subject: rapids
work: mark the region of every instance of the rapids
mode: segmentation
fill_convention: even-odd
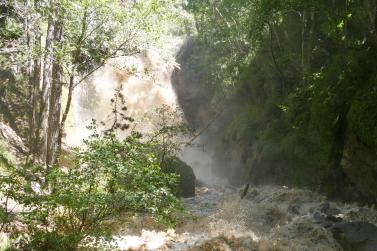
[[[251,187],[244,200],[240,198],[240,189],[227,186],[221,187],[198,187],[196,197],[183,199],[184,204],[194,217],[189,217],[174,229],[164,230],[155,230],[152,224],[148,225],[147,221],[141,222],[138,230],[125,228],[109,241],[101,240],[97,245],[106,250],[170,250],[174,251],[183,250],[230,250],[290,250],[294,251],[311,250],[343,250],[334,239],[330,230],[315,222],[313,215],[326,200],[324,197],[308,190],[274,186],[267,186]],[[374,208],[360,207],[350,204],[330,202],[330,206],[340,210],[339,217],[346,221],[365,221],[377,224],[377,212]]]

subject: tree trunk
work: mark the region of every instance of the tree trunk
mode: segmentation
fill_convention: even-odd
[[[60,125],[61,106],[62,86],[62,77],[63,71],[61,59],[60,57],[55,56],[53,62],[52,68],[52,72],[51,93],[49,101],[47,136],[46,166],[49,168],[56,163],[57,159],[58,141]],[[59,17],[59,19],[56,23],[54,29],[54,41],[57,48],[61,49],[63,45],[63,38],[64,30],[62,17]]]
[[[313,6],[310,11],[310,26],[309,33],[307,41],[306,55],[305,60],[306,58],[305,67],[305,75],[307,76],[311,74],[311,65],[312,51],[314,35],[315,23],[315,9]]]
[[[305,81],[306,77],[305,59],[306,55],[306,49],[305,51],[306,45],[306,9],[304,9],[302,13],[302,22],[301,39],[301,60],[302,76],[302,80]]]
[[[303,11],[302,18],[302,27],[301,36],[302,42],[301,46],[302,54],[301,62],[302,66],[302,78],[304,82],[305,82],[308,76],[310,75],[311,71],[311,61],[312,47],[314,35],[315,21],[315,8],[311,7],[309,15],[308,14],[308,10],[304,9]],[[310,27],[308,27],[309,23],[310,21]]]
[[[72,100],[73,93],[74,87],[74,77],[73,72],[72,75],[70,77],[69,88],[68,92],[68,96],[65,108],[63,114],[62,119],[60,123],[58,139],[58,150],[57,148],[58,155],[60,154],[62,147],[62,140],[64,135],[64,131],[65,123],[67,119],[69,112]]]
[[[273,32],[274,28],[273,29],[273,24],[269,23],[268,23],[270,39],[269,43],[270,45],[270,51],[273,62],[274,65],[277,71],[277,74],[280,80],[280,90],[279,92],[281,96],[284,96],[285,94],[285,77],[283,72],[281,68],[278,63],[274,50]],[[279,47],[279,43],[277,40],[278,44],[278,48]]]
[[[60,123],[58,139],[58,145],[57,149],[58,155],[61,153],[63,136],[64,136],[64,131],[65,123],[67,119],[71,105],[73,93],[75,85],[75,75],[76,67],[74,66],[73,65],[72,69],[69,82],[68,92],[68,96],[65,108],[63,114],[62,119]],[[87,18],[88,16],[87,9],[85,9],[82,20],[82,27],[80,36],[78,39],[76,48],[73,54],[74,62],[77,63],[80,61],[79,57],[80,57],[82,46],[82,44],[84,40],[87,29]]]
[[[26,45],[26,66],[22,66],[21,70],[24,75],[30,78],[32,70],[32,60],[31,56],[32,52],[32,43],[33,45],[32,38],[31,26],[30,5],[30,0],[24,0],[24,9],[26,10],[25,15],[23,21],[23,26],[25,39]]]
[[[30,152],[33,156],[33,163],[37,152],[36,138],[37,138],[36,130],[37,120],[38,112],[37,114],[39,92],[39,87],[41,79],[41,61],[38,56],[34,58],[33,67],[31,77],[29,83],[30,92],[29,93],[29,102],[30,106],[29,123],[29,146]],[[38,23],[34,35],[34,43],[33,47],[39,51],[40,51],[41,47],[41,35],[39,30],[40,28]],[[34,0],[34,7],[35,11],[39,11],[39,4],[38,0]]]
[[[45,51],[43,69],[43,73],[42,88],[40,96],[39,105],[40,105],[39,110],[36,136],[36,147],[38,151],[37,153],[38,155],[42,154],[43,157],[46,158],[47,142],[47,135],[49,108],[49,101],[51,93],[52,63],[53,65],[53,43],[54,37],[55,21],[51,15],[48,21],[48,25],[45,46]]]

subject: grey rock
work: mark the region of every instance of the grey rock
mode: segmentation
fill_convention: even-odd
[[[341,213],[341,211],[337,208],[331,207],[330,203],[329,202],[325,202],[320,205],[320,212],[327,215],[327,216],[334,217],[337,215]]]
[[[167,157],[163,163],[162,162],[161,169],[162,171],[168,173],[174,173],[179,175],[179,181],[180,191],[176,193],[176,194],[185,198],[190,197],[194,197],[195,195],[195,186],[196,178],[192,168],[190,166],[180,159],[176,157]]]
[[[344,222],[340,223],[336,223],[330,228],[333,234],[335,239],[340,243],[345,250],[362,251],[377,251],[377,227],[371,223],[363,222]]]
[[[295,215],[299,215],[300,213],[301,206],[298,204],[294,203],[289,205],[287,211],[288,209],[288,212]]]
[[[325,202],[321,204],[320,206],[320,210],[323,214],[324,213],[328,210],[330,209],[330,203],[329,202]]]
[[[6,149],[14,156],[18,159],[20,159],[25,156],[25,155],[28,151],[27,147],[24,145],[23,141],[11,127],[1,122],[0,123],[0,142],[5,145]]]
[[[326,228],[329,228],[333,226],[333,222],[327,218],[328,217],[324,214],[319,212],[315,212],[313,216],[314,222],[317,224],[319,224]]]

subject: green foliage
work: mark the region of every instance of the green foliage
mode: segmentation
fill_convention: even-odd
[[[102,222],[123,212],[151,214],[158,222],[168,225],[172,225],[176,222],[175,213],[182,209],[179,199],[172,195],[178,191],[176,175],[162,172],[159,165],[159,160],[153,152],[154,146],[141,142],[139,134],[134,134],[123,140],[117,139],[114,133],[109,132],[103,135],[94,134],[91,139],[85,141],[85,146],[76,149],[72,154],[72,165],[65,167],[54,167],[50,171],[38,166],[28,166],[20,169],[8,167],[1,178],[1,193],[22,206],[21,221],[27,228],[17,234],[23,237],[16,245],[20,248],[30,248],[38,250],[75,250],[82,239],[88,236],[101,236],[109,233]],[[8,220],[9,212],[5,211],[8,207],[4,205],[0,215],[4,224],[12,222]],[[97,127],[93,123],[93,129]]]
[[[231,141],[254,151],[250,168],[251,177],[255,168],[262,166],[268,169],[262,173],[278,177],[280,182],[311,186],[317,188],[325,184],[335,187],[338,179],[345,179],[341,174],[342,151],[350,134],[355,133],[361,141],[372,149],[376,149],[376,92],[375,83],[376,67],[375,60],[377,49],[375,41],[376,32],[374,20],[376,5],[373,1],[367,1],[362,5],[354,1],[337,2],[292,0],[286,1],[254,0],[245,1],[209,0],[204,1],[190,0],[188,8],[195,15],[198,31],[198,40],[203,51],[193,56],[194,64],[206,69],[206,77],[203,82],[216,86],[217,94],[229,94],[232,114],[222,136],[226,145]],[[230,151],[226,146],[218,148],[222,151]]]
[[[23,33],[22,29],[22,25],[15,19],[11,17],[7,17],[2,23],[0,27],[0,37],[3,39],[15,39],[19,38],[22,34]]]
[[[351,105],[350,111],[348,115],[348,119],[350,124],[350,127],[362,141],[372,147],[377,147],[377,87],[376,89],[374,78],[372,78],[371,84],[361,91],[355,98]]]
[[[183,114],[179,107],[172,107],[165,105],[161,105],[163,106],[157,108],[150,114],[148,119],[151,125],[149,126],[151,127],[148,133],[146,133],[146,138],[149,143],[153,145],[156,153],[159,158],[161,163],[165,162],[165,157],[172,156],[176,156],[179,152],[183,145],[187,143],[185,140],[187,140],[188,136],[192,136],[192,132],[185,121],[183,121]],[[147,123],[147,121],[143,121],[143,123]]]

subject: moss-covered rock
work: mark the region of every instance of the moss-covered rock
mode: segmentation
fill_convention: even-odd
[[[357,136],[353,132],[349,132],[347,136],[346,142],[343,154],[342,162],[342,166],[347,176],[354,185],[357,191],[354,191],[354,193],[358,193],[364,197],[368,201],[375,204],[377,197],[377,156],[374,150],[369,147],[359,140]]]
[[[195,182],[196,178],[194,173],[191,167],[183,161],[177,157],[167,157],[163,162],[161,167],[163,172],[172,173],[179,175],[179,183],[180,191],[177,195],[184,197],[191,197],[195,196]]]

